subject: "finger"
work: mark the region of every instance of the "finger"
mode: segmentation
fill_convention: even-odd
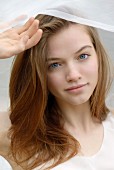
[[[24,43],[24,45],[26,45],[29,39],[29,37],[30,36],[26,35],[22,38],[21,38],[20,42]]]
[[[21,38],[20,41],[15,42],[15,44],[13,44],[9,51],[10,55],[10,56],[15,55],[16,55],[22,52],[26,49],[26,45],[28,41],[29,37],[27,36],[25,36]]]
[[[14,40],[20,40],[22,37],[18,34],[16,33],[15,28],[10,28],[12,29],[7,30],[0,34],[0,40],[2,38],[3,39],[7,38],[6,39],[8,38],[12,40],[16,39]]]
[[[36,45],[40,40],[42,36],[43,31],[40,29],[28,40],[28,41],[26,45],[26,49],[28,49]]]
[[[18,34],[20,34],[24,32],[29,29],[29,28],[32,24],[34,22],[34,18],[33,17],[29,19],[24,25],[19,28],[15,28],[15,30],[16,30]]]
[[[8,22],[9,27],[11,25],[13,25],[17,23],[26,19],[27,19],[27,15],[21,15],[12,20]]]
[[[0,29],[3,29],[11,26],[16,24],[17,23],[26,19],[27,17],[27,15],[21,15],[16,18],[8,22],[4,22],[1,24],[0,25]]]
[[[28,30],[34,21],[34,18],[30,18],[25,24],[26,25],[24,25],[19,28],[14,27],[8,30],[6,30],[3,34],[2,32],[2,37],[5,36],[3,37],[7,36],[5,37],[10,37],[14,38],[14,34],[17,38],[21,38],[26,35],[27,35],[26,31]]]
[[[34,20],[34,21],[27,31],[23,32],[21,35],[21,36],[26,35],[28,35],[30,39],[38,30],[39,22],[38,20]]]

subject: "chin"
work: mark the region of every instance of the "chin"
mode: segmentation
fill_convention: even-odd
[[[72,101],[70,101],[70,105],[71,104],[75,106],[80,105],[87,103],[88,103],[90,98],[80,98]]]

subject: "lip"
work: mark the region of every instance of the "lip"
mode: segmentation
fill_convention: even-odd
[[[87,85],[87,83],[85,84],[80,84],[76,86],[72,86],[64,90],[69,91],[70,91],[78,89],[83,87]]]

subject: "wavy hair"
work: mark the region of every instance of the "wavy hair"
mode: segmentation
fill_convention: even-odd
[[[62,120],[62,116],[57,105],[53,95],[49,95],[47,85],[47,74],[46,60],[48,53],[48,40],[52,35],[57,33],[62,29],[68,28],[70,24],[74,24],[74,23],[58,18],[52,16],[44,15],[39,15],[36,17],[40,22],[40,27],[43,31],[42,37],[38,44],[30,49],[25,51],[17,56],[14,61],[12,70],[11,74],[10,85],[10,98],[11,112],[10,117],[12,125],[10,130],[11,140],[11,146],[12,154],[14,158],[17,163],[22,165],[24,169],[30,170],[38,166],[42,169],[50,169],[59,164],[66,161],[71,158],[78,153],[80,146],[79,142],[64,129],[64,122],[60,120]],[[91,111],[93,117],[97,117],[101,121],[105,119],[109,111],[105,104],[106,94],[109,88],[110,82],[110,71],[109,66],[108,57],[100,41],[96,30],[92,27],[84,26],[87,32],[90,37],[95,49],[98,56],[99,72],[97,85],[90,99],[90,103]],[[24,167],[24,162],[29,162],[25,165]],[[45,167],[45,162],[47,164]]]

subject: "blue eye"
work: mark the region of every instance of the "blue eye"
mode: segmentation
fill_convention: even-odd
[[[79,56],[80,61],[81,60],[84,60],[88,58],[89,55],[87,54],[83,54]]]
[[[49,68],[56,68],[60,66],[60,64],[58,63],[53,63],[49,65]]]

